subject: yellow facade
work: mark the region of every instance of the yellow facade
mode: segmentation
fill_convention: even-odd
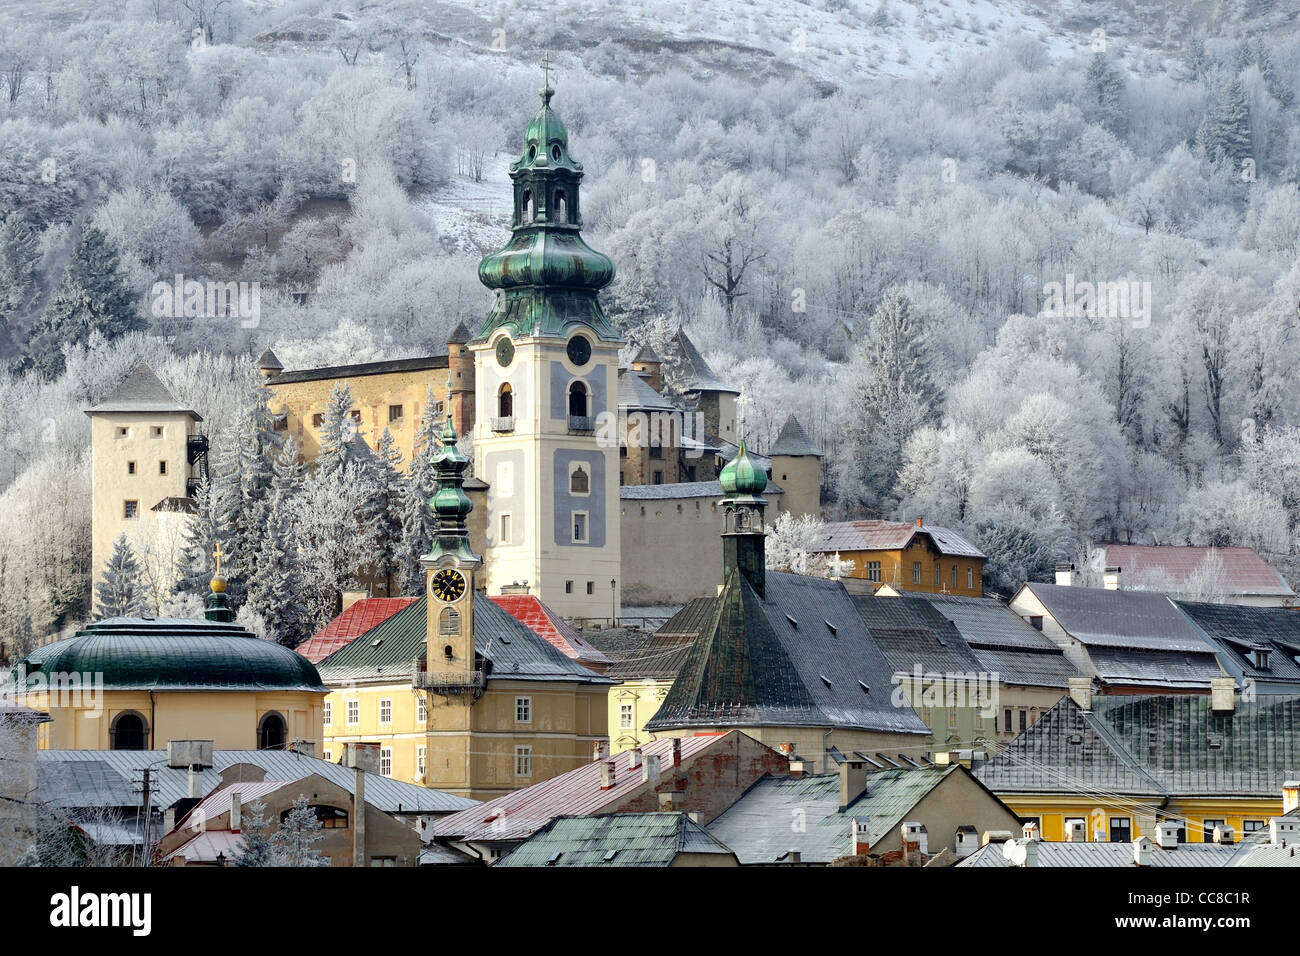
[[[1082,794],[1066,794],[1054,795],[997,793],[999,797],[1023,820],[1034,819],[1038,823],[1041,839],[1048,841],[1064,841],[1066,837],[1066,820],[1077,819],[1084,821],[1086,839],[1092,842],[1094,831],[1100,829],[1110,837],[1112,822],[1128,819],[1130,840],[1140,836],[1156,839],[1156,823],[1167,819],[1185,821],[1187,843],[1212,842],[1204,830],[1209,820],[1211,833],[1214,823],[1225,823],[1233,828],[1234,838],[1239,841],[1249,832],[1247,824],[1256,829],[1265,829],[1270,818],[1283,813],[1282,799],[1233,798],[1197,798],[1173,799],[1159,806],[1138,801],[1126,802],[1112,797],[1103,799]]]
[[[919,534],[907,548],[840,552],[839,557],[842,562],[842,576],[868,581],[874,587],[888,585],[902,591],[955,594],[962,596],[979,597],[983,595],[981,558],[940,555]]]
[[[320,754],[323,737],[322,693],[311,691],[166,691],[104,690],[94,693],[87,689],[77,693],[43,691],[26,695],[25,705],[48,712],[54,720],[40,728],[39,743],[40,749],[85,750],[111,750],[110,729],[121,714],[134,713],[143,719],[146,732],[146,749],[164,749],[170,740],[212,740],[215,749],[258,750],[258,729],[264,717],[275,712],[285,720],[287,742],[302,741],[301,749]]]
[[[394,683],[332,686],[328,698],[329,722],[324,726],[326,759],[337,760],[347,742],[378,742],[381,747],[381,774],[406,782],[413,782],[482,801],[545,780],[591,761],[594,745],[607,737],[607,686],[556,682],[491,680],[484,695],[467,708],[459,698],[414,689],[410,680]],[[527,754],[517,754],[517,748],[528,748]],[[420,700],[425,707],[421,721]]]
[[[672,685],[672,681],[646,678],[625,680],[619,685],[610,689],[608,696],[608,726],[612,753],[618,753],[648,743],[654,739],[654,735],[644,729],[647,722],[658,712]]]

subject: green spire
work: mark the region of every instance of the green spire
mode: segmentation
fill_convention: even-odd
[[[456,447],[458,438],[449,413],[439,439],[442,446],[433,461],[436,475],[435,492],[427,503],[438,521],[430,557],[449,552],[462,558],[476,558],[470,549],[466,518],[473,509],[473,504],[463,490],[464,474],[470,462]]]
[[[620,343],[622,338],[601,310],[596,293],[613,280],[615,269],[609,257],[588,247],[581,235],[580,183],[583,175],[583,165],[569,154],[567,129],[549,105],[554,92],[548,82],[539,92],[542,104],[525,129],[523,153],[509,168],[515,197],[510,240],[503,248],[480,261],[479,279],[487,288],[498,290],[493,311],[477,334],[480,339],[503,327],[514,337],[537,335],[564,337],[576,326],[585,326],[601,340]]]

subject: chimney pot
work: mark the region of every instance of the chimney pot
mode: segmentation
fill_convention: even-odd
[[[642,766],[643,758],[643,752],[642,748],[638,746],[631,749],[630,754],[630,770],[636,770]]]
[[[681,738],[675,738],[672,738],[672,764],[674,768],[679,768],[682,762],[681,747]]]
[[[1230,676],[1211,677],[1211,707],[1213,712],[1217,714],[1229,714],[1235,710],[1235,696],[1236,686],[1235,679]]]
[[[605,760],[601,766],[601,789],[604,790],[612,789],[615,785],[615,773],[616,765],[614,760]]]
[[[642,779],[643,783],[648,783],[653,787],[658,786],[660,779],[659,755],[655,754],[650,754],[645,756],[642,766]]]
[[[1070,697],[1081,710],[1090,712],[1093,692],[1091,677],[1070,677],[1068,681]]]
[[[231,806],[229,827],[231,831],[240,832],[242,823],[241,816],[241,799],[239,791],[236,790],[231,793]]]

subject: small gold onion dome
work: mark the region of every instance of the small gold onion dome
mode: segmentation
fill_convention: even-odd
[[[223,576],[217,576],[210,580],[210,588],[213,593],[224,593],[227,589],[227,583]]]

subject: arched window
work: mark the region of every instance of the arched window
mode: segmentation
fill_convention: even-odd
[[[575,381],[569,388],[569,416],[584,417],[589,416],[588,405],[588,395],[586,385],[579,381]]]
[[[454,656],[454,652],[452,646],[449,644],[444,646],[444,655],[445,659],[449,661],[453,660]]]
[[[556,190],[554,200],[554,209],[553,222],[562,223],[566,222],[565,193],[563,190]]]
[[[521,199],[521,217],[523,223],[531,223],[534,218],[534,208],[533,195],[531,190],[525,189],[522,194]]]
[[[268,712],[261,718],[258,728],[258,750],[284,750],[287,736],[287,726],[283,717],[278,712]]]
[[[501,386],[498,395],[498,416],[502,418],[508,418],[513,416],[513,391],[510,385],[506,383]]]
[[[144,719],[140,714],[133,712],[125,712],[116,717],[110,729],[110,749],[126,751],[142,751],[146,749],[147,737],[146,725]]]
[[[449,607],[443,609],[440,615],[439,622],[439,636],[457,636],[460,632],[460,616],[457,610]]]
[[[574,471],[571,476],[571,493],[586,494],[590,492],[590,483],[588,475],[583,468],[579,465]]]

